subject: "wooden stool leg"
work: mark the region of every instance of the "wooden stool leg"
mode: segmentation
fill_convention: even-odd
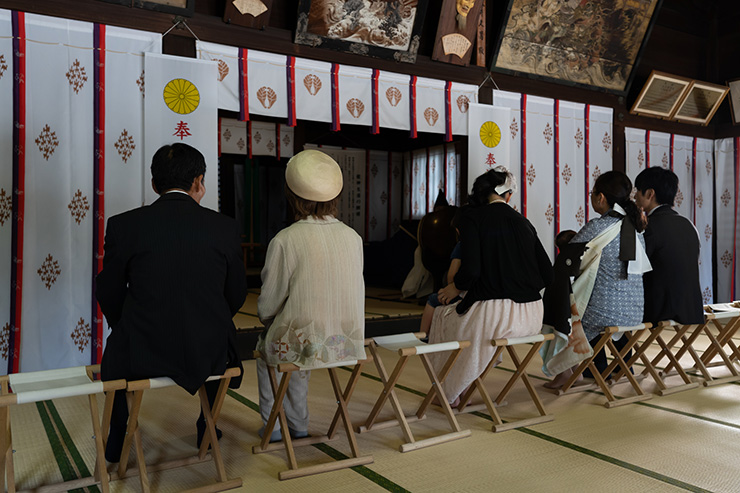
[[[453,351],[453,357],[449,357],[443,366],[443,367],[437,376],[439,382],[444,382],[449,374],[461,351],[460,349]],[[433,387],[427,394],[420,407],[417,412],[417,416],[420,420],[426,410],[431,403],[435,394],[432,392]]]
[[[101,490],[105,493],[109,493],[109,487],[108,476],[104,454],[104,448],[102,434],[98,412],[97,402],[95,394],[90,394],[88,397],[93,427],[96,450],[96,461],[94,473],[95,479],[100,482]]]
[[[212,414],[205,388],[205,386],[201,386],[199,390],[200,403],[206,422],[206,428],[211,441],[212,453],[216,470],[218,481],[223,482],[227,481],[227,478],[221,454],[215,426],[215,420]]]
[[[129,415],[127,428],[118,468],[118,478],[124,478],[127,469],[130,450],[136,431],[138,431],[138,416],[143,396],[143,391],[136,391],[132,393],[128,391],[126,395],[129,411]]]
[[[597,384],[604,390],[602,383],[606,386],[599,372],[593,363],[595,356],[599,353],[606,343],[606,340],[611,337],[610,334],[602,334],[602,336],[593,348],[593,355],[589,358],[581,362],[571,376],[557,392],[559,396],[568,393],[571,388],[579,376],[584,372],[586,368],[590,369]],[[605,392],[608,396],[613,394],[607,389]],[[589,386],[585,385],[583,387],[589,388]],[[573,391],[579,391],[579,389]]]
[[[214,400],[213,407],[210,411],[210,413],[213,418],[214,428],[216,426],[227,391],[229,382],[231,378],[227,377],[220,380],[218,389]],[[212,442],[212,438],[209,433],[204,435],[198,454],[199,460],[204,460],[208,452],[208,448]],[[200,395],[200,390],[205,391],[204,387],[198,391]]]
[[[467,406],[476,389],[478,390],[491,416],[497,413],[494,408],[493,402],[483,384],[488,373],[493,368],[504,349],[504,346],[497,346],[493,357],[484,370],[476,379],[466,391],[462,394],[460,402],[457,408],[457,412],[463,412]]]
[[[0,445],[0,461],[2,465],[3,480],[7,486],[7,491],[12,492],[16,491],[14,479],[13,456],[12,435],[10,425],[10,410],[7,406],[0,408],[0,424],[1,428]]]
[[[343,396],[345,402],[349,402],[360,376],[363,364],[358,362],[354,367],[344,391]],[[341,417],[341,410],[339,406],[334,415],[333,419],[327,432],[327,437],[330,441],[334,438],[340,417]]]
[[[333,390],[336,398],[338,406],[350,446],[352,457],[356,458],[360,456],[359,450],[347,407],[347,403],[344,397],[340,383],[335,368],[329,368],[328,370]]]
[[[625,362],[621,353],[615,346],[610,337],[607,341],[607,346],[619,365],[624,371],[626,376],[637,395],[632,397],[624,398],[617,400],[611,393],[607,396],[608,400],[605,406],[609,408],[626,404],[633,402],[645,400],[652,398],[652,395],[647,395],[644,392],[630,370],[630,368]],[[601,374],[599,380],[605,384],[604,376]]]
[[[453,431],[458,432],[462,431],[459,424],[451,408],[441,383],[430,364],[426,354],[421,354],[420,356],[424,367],[428,376],[432,382],[432,390],[428,394],[435,392],[439,398],[440,404],[444,413],[446,416]],[[447,361],[457,359],[462,349],[456,349],[450,355]],[[417,417],[421,417],[425,411],[422,404],[417,414]]]

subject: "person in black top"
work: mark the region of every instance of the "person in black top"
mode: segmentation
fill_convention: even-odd
[[[460,218],[461,266],[452,283],[438,291],[438,299],[444,305],[435,309],[430,338],[431,343],[455,340],[470,340],[472,344],[465,357],[458,361],[442,386],[451,403],[477,378],[493,357],[491,339],[521,337],[539,333],[542,325],[543,309],[540,292],[552,279],[552,264],[531,223],[507,204],[516,188],[512,176],[506,169],[498,168],[489,171],[478,177],[474,183],[470,201],[473,206]],[[444,363],[445,356],[432,355],[432,362],[438,370]],[[464,296],[462,300],[453,305],[445,306],[458,295]]]
[[[644,321],[654,323],[666,320],[674,320],[683,324],[699,324],[704,322],[698,263],[700,247],[700,240],[697,230],[691,222],[677,213],[672,207],[678,190],[678,178],[672,171],[658,167],[645,169],[636,177],[635,184],[636,189],[635,202],[648,215],[648,223],[644,235],[647,255],[654,270],[643,275],[644,291]]]

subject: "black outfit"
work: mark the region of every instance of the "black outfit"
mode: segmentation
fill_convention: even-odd
[[[704,320],[698,263],[700,246],[698,234],[692,223],[668,206],[660,206],[652,211],[648,218],[648,223],[645,233],[646,252],[654,270],[643,275],[645,299],[644,310],[644,321],[655,323],[666,320],[674,320],[683,324],[701,324]]]
[[[167,376],[193,395],[202,386],[208,376],[223,373],[228,366],[240,366],[235,347],[236,333],[232,318],[244,302],[247,287],[236,223],[233,219],[202,207],[187,194],[173,192],[161,196],[155,203],[109,218],[106,231],[103,268],[96,280],[96,296],[102,310],[112,329],[102,358],[101,373],[103,380],[148,378]],[[117,392],[111,422],[111,431],[125,427],[128,416],[124,392]],[[209,398],[215,396],[215,389],[208,387]]]
[[[539,292],[552,281],[552,266],[548,256],[537,236],[536,230],[527,219],[503,202],[496,202],[483,206],[470,208],[460,219],[459,227],[462,252],[460,269],[454,279],[455,287],[468,293],[456,308],[458,313],[463,314],[477,301],[493,299],[510,299],[518,304],[536,301],[541,298]]]
[[[580,271],[581,258],[586,250],[586,243],[568,243],[561,248],[559,253],[555,260],[553,268],[553,279],[546,289],[543,298],[543,323],[551,326],[557,331],[568,335],[571,330],[569,320],[571,316],[571,301],[570,296],[572,289],[570,278],[577,277]]]

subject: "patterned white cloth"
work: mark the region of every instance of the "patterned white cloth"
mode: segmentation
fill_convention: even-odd
[[[463,352],[456,362],[442,386],[448,400],[452,403],[481,374],[493,357],[496,348],[490,343],[492,339],[525,337],[539,333],[542,327],[543,305],[541,300],[527,303],[517,303],[508,299],[496,299],[476,302],[468,311],[461,315],[455,311],[457,304],[436,307],[430,331],[429,343],[464,340],[470,340],[472,345]],[[440,371],[449,356],[448,352],[429,354],[430,361],[436,372]]]
[[[318,219],[312,217],[300,221],[279,232],[268,245],[265,265],[262,271],[262,289],[258,301],[258,316],[267,328],[259,340],[257,347],[269,365],[291,363],[309,369],[329,363],[346,360],[365,359],[364,340],[364,293],[362,240],[353,230],[333,217]]]

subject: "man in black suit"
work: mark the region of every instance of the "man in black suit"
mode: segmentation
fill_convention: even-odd
[[[151,167],[153,189],[161,196],[152,204],[111,217],[107,224],[103,268],[96,280],[96,298],[112,330],[108,338],[101,365],[102,380],[169,377],[193,395],[210,375],[222,374],[228,366],[240,366],[235,347],[235,327],[231,319],[244,302],[247,287],[236,223],[233,219],[200,206],[200,201],[205,194],[204,177],[206,166],[204,158],[197,149],[181,143],[161,147],[154,155]],[[105,458],[112,462],[119,462],[128,415],[124,391],[116,394]],[[199,445],[205,428],[202,412],[197,427]],[[214,399],[218,383],[206,385],[210,401]]]
[[[657,166],[643,171],[635,178],[636,195],[635,201],[649,217],[645,235],[646,251],[654,270],[643,275],[645,300],[644,309],[644,321],[654,323],[665,320],[674,320],[683,324],[694,324],[703,323],[703,311],[698,262],[700,245],[698,232],[692,223],[672,209],[678,189],[678,177],[671,171]]]

